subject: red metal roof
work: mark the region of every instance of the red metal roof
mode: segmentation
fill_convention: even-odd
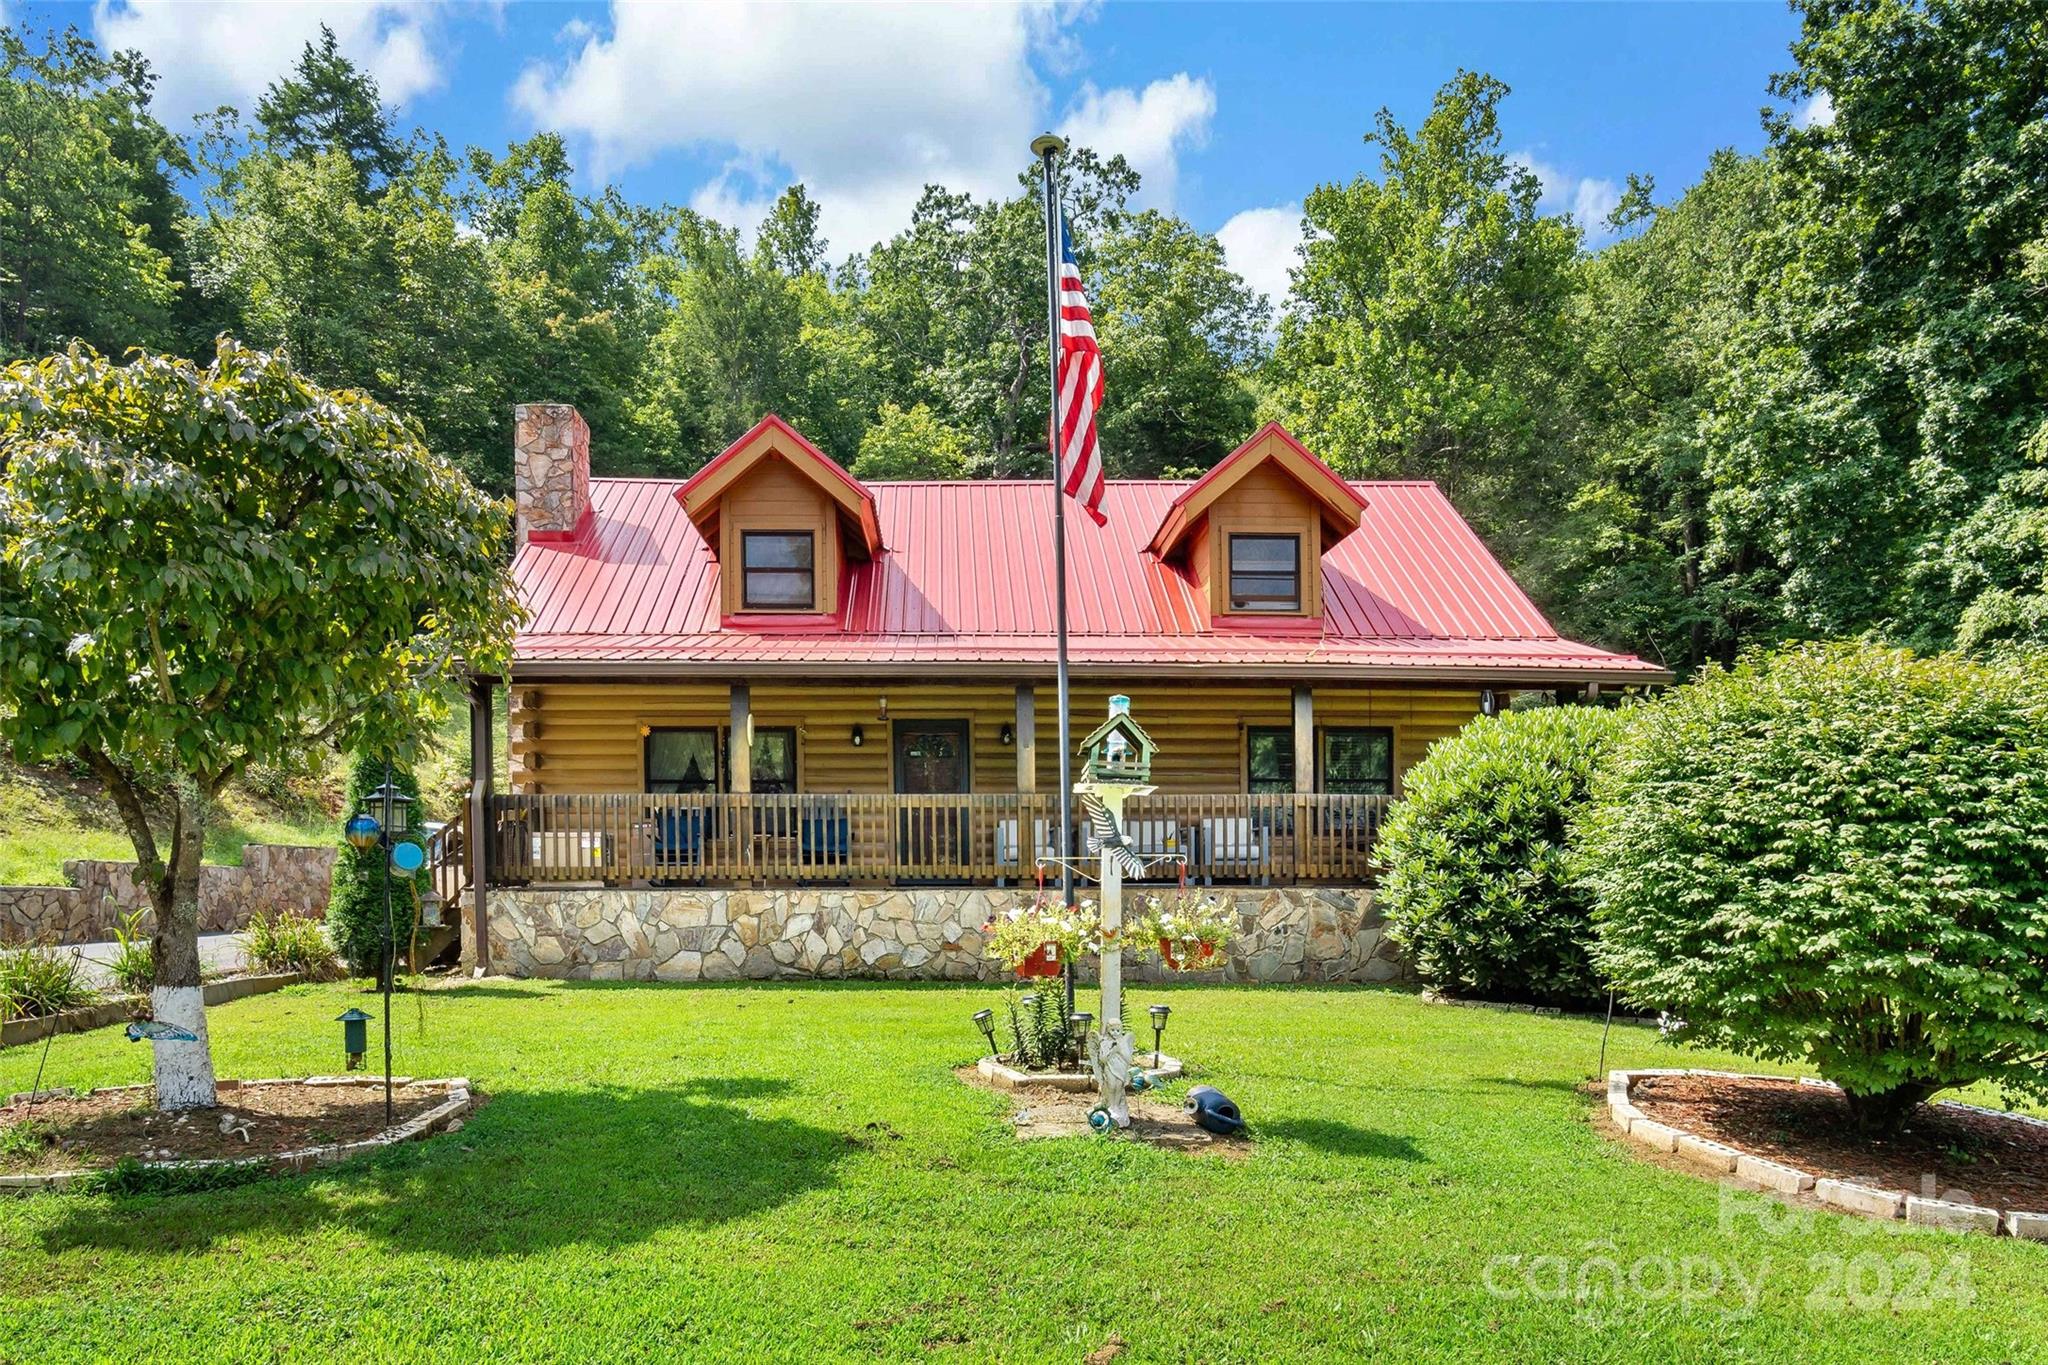
[[[886,551],[846,566],[841,612],[831,616],[720,618],[719,564],[678,501],[678,480],[593,479],[593,513],[566,543],[528,543],[518,551],[513,571],[531,619],[516,641],[514,666],[666,665],[705,673],[855,671],[864,666],[918,665],[921,671],[1044,672],[1055,658],[1050,529],[1049,481],[869,482]],[[1366,505],[1358,529],[1324,556],[1324,620],[1226,619],[1211,623],[1191,577],[1147,552],[1147,542],[1187,481],[1111,481],[1105,495],[1106,526],[1069,517],[1071,659],[1086,673],[1212,668],[1280,674],[1657,681],[1668,675],[1651,663],[1562,639],[1432,483],[1354,482]]]

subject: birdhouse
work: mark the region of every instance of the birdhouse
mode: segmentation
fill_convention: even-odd
[[[1149,782],[1155,743],[1130,715],[1130,699],[1122,694],[1110,697],[1108,718],[1082,741],[1082,749],[1086,754],[1082,776],[1090,781],[1135,785]]]

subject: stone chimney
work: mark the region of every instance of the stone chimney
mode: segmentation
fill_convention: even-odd
[[[561,538],[573,533],[589,506],[589,428],[578,410],[571,404],[535,403],[515,406],[514,461],[517,542],[522,544],[532,537]]]

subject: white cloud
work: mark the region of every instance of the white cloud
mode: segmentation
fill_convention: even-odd
[[[1198,148],[1206,143],[1210,121],[1216,110],[1215,90],[1207,79],[1194,79],[1184,72],[1151,83],[1139,94],[1125,88],[1102,90],[1084,83],[1062,122],[1061,131],[1073,144],[1090,148],[1105,157],[1120,154],[1142,175],[1141,202],[1166,211],[1172,210],[1179,177],[1179,155],[1183,146]]]
[[[593,34],[565,62],[532,64],[518,77],[512,99],[541,125],[588,139],[599,177],[675,148],[708,148],[784,165],[819,198],[825,234],[839,252],[862,250],[900,228],[923,185],[931,181],[984,195],[1007,191],[1030,162],[1028,146],[1048,99],[1030,64],[1036,13],[1024,6],[816,6],[707,3],[678,8],[615,2],[607,35]],[[712,188],[712,201],[733,192]]]
[[[1230,268],[1268,299],[1270,310],[1276,314],[1282,310],[1290,289],[1289,272],[1298,262],[1297,249],[1303,237],[1303,210],[1300,204],[1244,210],[1231,218],[1216,234]]]
[[[836,255],[864,250],[902,228],[923,186],[931,182],[984,197],[1013,193],[1031,162],[1028,141],[1047,125],[1052,99],[1038,71],[1068,69],[1081,59],[1072,28],[1089,17],[1092,5],[1065,0],[970,4],[783,5],[724,0],[673,7],[614,1],[607,22],[571,42],[566,57],[532,63],[516,78],[511,99],[538,124],[582,140],[585,170],[600,179],[674,150],[709,152],[725,164],[694,196],[692,205],[750,229],[786,177],[803,181],[821,207],[821,229]],[[1215,99],[1207,84],[1180,77],[1134,92],[1093,90],[1069,117],[1097,114],[1087,127],[1118,130],[1172,191],[1180,150],[1204,130]]]
[[[204,0],[97,0],[92,21],[97,40],[107,49],[140,49],[160,77],[153,103],[158,116],[173,126],[226,102],[249,112],[264,89],[287,71],[307,43],[316,40],[323,22],[335,32],[341,50],[376,78],[384,101],[397,106],[440,84],[443,74],[435,53],[438,7],[378,0],[369,3],[329,0],[261,7]]]
[[[1818,91],[1794,112],[1793,123],[1799,129],[1830,126],[1834,121],[1835,113],[1831,93],[1824,89]]]
[[[1528,152],[1515,152],[1507,158],[1510,164],[1527,170],[1535,176],[1543,187],[1539,207],[1551,212],[1568,214],[1590,240],[1604,240],[1614,235],[1606,220],[1620,204],[1621,188],[1614,180],[1597,177],[1574,177]]]

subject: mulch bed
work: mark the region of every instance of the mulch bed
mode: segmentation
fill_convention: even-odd
[[[0,1106],[0,1134],[28,1122],[35,1141],[25,1151],[20,1140],[0,1141],[0,1175],[34,1174],[111,1166],[124,1158],[159,1161],[255,1157],[372,1138],[387,1129],[381,1087],[311,1086],[298,1082],[219,1090],[219,1108],[158,1114],[147,1090],[121,1089]],[[394,1092],[396,1123],[402,1123],[447,1100],[446,1088],[438,1084],[400,1087]],[[222,1131],[225,1117],[233,1118],[235,1131]]]
[[[1095,1135],[1087,1116],[1100,1100],[1095,1092],[1070,1092],[1042,1086],[1028,1086],[1013,1090],[993,1086],[974,1065],[956,1069],[955,1074],[964,1083],[1008,1097],[1015,1104],[1012,1118],[1017,1137],[1024,1140]],[[1130,1097],[1131,1127],[1119,1133],[1099,1136],[1142,1141],[1171,1150],[1210,1151],[1239,1160],[1249,1156],[1251,1145],[1248,1136],[1222,1137],[1199,1127],[1181,1106],[1143,1094]]]
[[[1650,1119],[1825,1178],[1846,1180],[1872,1187],[1997,1208],[2048,1211],[2048,1126],[1936,1104],[1923,1107],[1897,1139],[1877,1140],[1859,1134],[1838,1091],[1788,1080],[1697,1076],[1663,1076],[1638,1080],[1630,1101]]]

